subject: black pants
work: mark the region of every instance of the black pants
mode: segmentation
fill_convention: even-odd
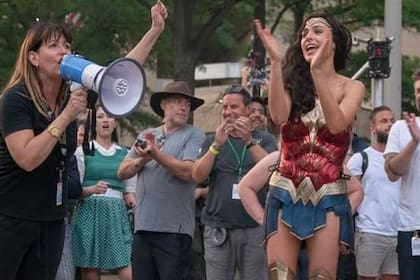
[[[399,269],[400,274],[399,275],[399,280],[416,280],[420,279],[420,256],[412,256],[412,249],[411,240],[413,236],[413,231],[408,232],[398,231],[398,240],[397,249]]]
[[[347,255],[342,255],[340,254],[338,262],[337,271],[337,280],[357,280],[358,278],[356,265],[356,261],[354,253],[353,254],[352,252]]]
[[[64,243],[65,225],[63,220],[51,222],[39,222],[23,220],[1,215],[0,216],[0,279],[5,280],[24,280],[28,279],[35,280],[54,280],[58,266],[60,261]]]
[[[165,233],[142,231],[138,231],[134,234],[132,251],[133,259],[132,264],[133,280],[191,280],[191,249],[192,239],[189,235],[174,233]]]
[[[192,279],[195,280],[205,280],[206,278],[205,268],[204,251],[203,235],[204,227],[198,220],[196,220],[194,236],[194,238],[192,242]]]

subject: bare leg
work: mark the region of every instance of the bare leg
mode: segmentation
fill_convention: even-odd
[[[359,274],[358,279],[361,280],[375,280],[378,278],[376,277],[370,277],[360,276]]]
[[[269,266],[278,263],[282,264],[291,269],[294,274],[296,273],[297,262],[300,249],[301,245],[301,241],[291,234],[289,229],[284,223],[279,220],[278,223],[278,231],[269,237],[267,241],[267,258]]]
[[[383,280],[399,280],[399,275],[395,275],[385,274],[383,275],[382,275],[380,279]]]
[[[82,280],[100,280],[100,271],[96,269],[86,268],[82,268],[81,271]]]
[[[310,276],[314,272],[321,269],[327,272],[331,275],[331,279],[335,279],[337,267],[339,252],[339,217],[333,212],[328,212],[327,214],[325,227],[315,231],[315,235],[307,240],[307,249],[309,261],[309,272]]]
[[[132,278],[132,272],[130,264],[129,266],[122,268],[118,271],[118,276],[120,280],[131,280]]]

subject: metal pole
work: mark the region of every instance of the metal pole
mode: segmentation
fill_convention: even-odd
[[[367,61],[351,78],[353,80],[355,80],[359,78],[369,67],[369,61]]]
[[[401,52],[402,14],[402,0],[385,0],[385,14],[384,18],[385,24],[385,36],[388,37],[394,36],[394,40],[392,43],[392,50],[390,55],[391,75],[385,82],[384,104],[390,107],[395,114],[396,118],[400,118],[401,114],[401,105],[402,95],[401,86],[402,66],[401,68],[402,60]]]
[[[380,106],[384,104],[383,91],[384,93],[384,79],[378,79],[372,78],[371,81],[371,89],[372,97],[371,95],[372,105],[372,109],[376,107]]]

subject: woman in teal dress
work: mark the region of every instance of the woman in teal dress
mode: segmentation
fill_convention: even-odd
[[[117,124],[114,118],[107,116],[102,107],[98,107],[96,117],[96,136],[93,142],[95,151],[93,155],[84,154],[80,146],[76,151],[76,155],[83,188],[82,198],[76,207],[73,220],[73,238],[72,247],[75,266],[81,267],[82,279],[100,279],[100,270],[117,270],[120,279],[131,279],[131,253],[132,231],[130,225],[126,205],[132,208],[135,204],[135,198],[134,194],[136,182],[136,177],[123,181],[117,178],[117,172],[119,165],[127,153],[127,149],[117,144],[116,128]]]

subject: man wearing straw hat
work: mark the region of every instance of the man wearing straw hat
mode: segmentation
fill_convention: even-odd
[[[154,112],[163,118],[163,125],[156,128],[147,129],[140,133],[128,154],[119,169],[118,175],[122,178],[128,178],[137,173],[139,177],[136,190],[137,198],[137,203],[135,211],[135,232],[133,240],[133,279],[161,279],[174,280],[189,279],[191,265],[190,261],[192,240],[194,232],[194,193],[195,185],[191,176],[191,167],[199,154],[199,150],[204,140],[204,133],[199,129],[187,123],[190,113],[203,104],[203,100],[192,96],[187,83],[182,81],[174,81],[165,86],[164,91],[155,93],[151,96],[150,105]]]

